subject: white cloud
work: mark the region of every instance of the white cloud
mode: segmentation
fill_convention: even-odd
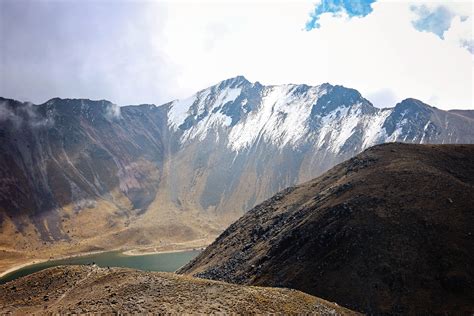
[[[37,112],[37,108],[32,104],[28,102],[22,105],[14,105],[13,107],[6,102],[0,102],[0,124],[8,121],[12,123],[15,128],[17,129],[21,128],[23,124],[26,124],[33,128],[38,128],[49,127],[54,124],[54,118],[52,113],[47,114],[46,116],[42,116]]]
[[[446,34],[444,41],[434,34],[417,31],[411,23],[415,17],[410,2],[377,2],[372,4],[373,12],[365,17],[348,19],[335,17],[330,14],[322,14],[320,20],[321,28],[308,31],[304,31],[304,24],[314,7],[313,3],[295,2],[274,3],[264,2],[245,2],[241,3],[214,3],[202,4],[167,3],[167,18],[165,22],[163,51],[179,69],[179,89],[181,97],[231,76],[242,74],[251,80],[257,80],[265,84],[296,83],[319,84],[325,82],[344,85],[358,89],[364,96],[376,95],[380,91],[390,90],[399,101],[408,97],[414,97],[441,108],[473,108],[472,79],[473,66],[471,54],[452,38],[451,32],[458,34],[455,20]],[[466,15],[466,5],[453,4],[454,8]]]
[[[473,32],[472,27],[473,29],[473,17],[469,16],[463,20],[460,15],[453,18],[450,28],[444,32],[444,36],[445,40],[450,42],[452,46],[453,45],[458,45],[465,46],[473,55],[474,53]]]
[[[444,35],[444,41],[433,33],[416,31],[412,23],[417,15],[409,8],[420,1],[387,1],[373,3],[371,13],[364,17],[346,18],[343,11],[338,17],[331,14],[322,14],[319,20],[320,28],[306,32],[305,26],[318,1],[214,0],[196,2],[182,1],[86,1],[79,4],[71,1],[0,0],[0,36],[4,39],[0,44],[0,95],[39,103],[53,97],[77,97],[109,100],[120,105],[143,103],[162,104],[176,98],[182,98],[224,79],[242,74],[250,80],[268,84],[303,83],[315,85],[327,82],[355,88],[380,106],[409,97],[414,97],[441,108],[473,108],[473,59],[461,40],[472,38],[472,3],[436,2],[433,6],[441,3],[457,15]],[[469,23],[461,17],[470,16]],[[425,2],[429,9],[432,2]]]

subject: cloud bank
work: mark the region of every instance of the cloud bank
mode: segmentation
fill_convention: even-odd
[[[377,106],[392,106],[406,97],[413,97],[443,109],[473,109],[472,2],[366,1],[325,0],[321,1],[209,1],[196,3],[180,1],[107,1],[59,2],[53,1],[5,0],[0,3],[0,34],[3,39],[0,48],[0,95],[39,103],[56,96],[108,99],[120,105],[143,103],[161,104],[177,98],[182,98],[226,78],[241,75],[264,84],[303,83],[315,85],[327,82],[356,88]]]

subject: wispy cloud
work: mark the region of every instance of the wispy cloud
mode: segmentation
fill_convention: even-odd
[[[113,103],[108,106],[107,106],[105,115],[108,120],[114,120],[120,118],[121,118],[121,111],[120,107],[116,104],[113,104]]]
[[[45,115],[41,115],[38,111],[37,107],[29,102],[17,105],[12,106],[9,102],[5,101],[0,103],[0,123],[4,122],[8,122],[12,123],[15,128],[20,129],[23,125],[27,125],[33,128],[45,128],[54,125],[54,115],[52,112]]]

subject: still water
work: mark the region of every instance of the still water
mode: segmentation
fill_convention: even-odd
[[[175,271],[190,261],[200,253],[200,250],[187,251],[171,253],[151,254],[135,256],[128,256],[119,251],[101,253],[90,255],[50,261],[40,263],[31,265],[12,272],[0,278],[0,284],[4,283],[29,274],[51,267],[62,265],[78,265],[94,263],[102,267],[124,267],[148,271],[174,272]]]

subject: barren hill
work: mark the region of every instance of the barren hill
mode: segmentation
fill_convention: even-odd
[[[474,145],[414,145],[393,143],[373,147],[333,168],[321,176],[304,184],[284,190],[250,211],[233,224],[210,246],[194,260],[182,269],[180,273],[241,284],[290,287],[340,304],[355,310],[372,313],[423,313],[474,312]]]
[[[0,314],[59,314],[106,313],[134,314],[151,312],[156,313],[235,313],[239,314],[254,313],[314,314],[323,315],[354,315],[357,314],[335,304],[295,290],[242,286],[200,279],[168,273],[148,272],[119,268],[100,268],[96,266],[64,266],[47,269],[0,286]]]

